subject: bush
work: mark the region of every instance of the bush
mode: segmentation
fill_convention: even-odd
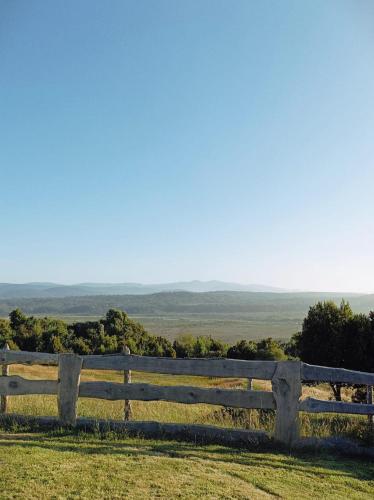
[[[279,342],[276,341],[271,338],[267,338],[258,342],[248,341],[242,340],[228,350],[227,355],[228,358],[236,359],[255,360],[285,360],[287,357]]]
[[[173,346],[177,357],[186,358],[220,357],[226,357],[228,346],[220,340],[214,339],[210,336],[199,336],[195,337],[191,335],[183,335],[173,342]]]
[[[11,342],[12,334],[9,321],[8,321],[4,319],[0,319],[0,348],[4,348],[5,344]]]
[[[56,353],[61,352],[75,352],[82,355],[91,354],[101,354],[121,352],[124,346],[127,344],[133,354],[175,357],[175,351],[171,343],[163,337],[150,335],[141,324],[130,319],[124,311],[110,309],[103,320],[97,321],[78,322],[68,326],[64,321],[50,318],[36,318],[32,316],[28,317],[23,314],[21,310],[17,309],[10,313],[10,321],[0,320],[0,343],[11,342],[14,348],[29,351],[36,351]]]

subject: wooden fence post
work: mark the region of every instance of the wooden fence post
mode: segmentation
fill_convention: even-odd
[[[283,362],[278,362],[272,381],[272,387],[276,404],[276,408],[275,439],[285,445],[290,446],[299,439],[299,401],[302,389],[301,382],[301,363],[298,361],[285,361]]]
[[[132,408],[131,401],[129,400],[125,400],[124,403],[124,407],[123,420],[125,421],[129,421],[132,417]],[[128,384],[131,383],[131,370],[124,370],[124,384]],[[129,348],[125,345],[123,348],[123,354],[126,355],[130,355],[131,353]]]
[[[247,410],[248,418],[248,424],[249,428],[252,428],[252,423],[253,425],[252,418],[252,410],[250,409]],[[248,378],[247,381],[247,389],[248,391],[252,391],[253,389],[253,380],[252,378]]]
[[[8,396],[2,394],[1,398],[0,409],[0,413],[2,413],[2,414],[7,412]],[[2,376],[9,376],[9,365],[3,365],[2,368]],[[6,343],[3,349],[1,350],[6,351],[10,350],[9,345]]]
[[[367,404],[373,404],[373,387],[369,385],[367,387]],[[368,421],[369,425],[373,426],[374,420],[374,415],[368,415]]]
[[[75,354],[71,353],[63,353],[59,355],[58,374],[58,408],[60,423],[64,426],[75,426],[77,414],[77,402],[79,390],[80,376],[82,364],[82,358]]]

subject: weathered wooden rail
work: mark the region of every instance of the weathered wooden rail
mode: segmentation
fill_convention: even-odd
[[[338,382],[370,386],[374,386],[374,373],[366,373],[340,369],[310,365],[297,361],[252,361],[225,359],[177,359],[136,356],[126,353],[115,355],[97,355],[81,356],[69,353],[57,354],[3,350],[0,354],[0,363],[3,367],[0,379],[1,412],[6,413],[6,397],[25,394],[57,394],[59,424],[63,426],[82,426],[86,419],[77,419],[77,397],[84,397],[125,401],[125,416],[127,420],[131,414],[128,404],[132,400],[154,401],[159,400],[189,404],[204,403],[216,405],[254,409],[269,409],[276,410],[276,418],[274,438],[289,447],[299,440],[299,412],[331,412],[367,415],[374,415],[374,405],[319,400],[311,398],[301,400],[302,382]],[[270,380],[272,384],[272,391],[207,388],[184,386],[171,386],[131,383],[131,370],[165,374]],[[58,366],[58,380],[28,380],[22,377],[9,374],[8,367],[13,364],[40,365]],[[125,374],[124,383],[98,381],[90,382],[80,382],[81,369],[120,370]],[[145,422],[127,422],[128,427],[136,427],[141,432],[159,426],[171,433],[173,428],[176,434],[190,433],[198,427],[200,433],[205,426],[186,426]],[[225,430],[229,434],[242,434],[248,431]],[[206,434],[215,434],[214,428],[206,426]],[[248,433],[248,439],[260,433]],[[54,419],[43,417],[46,422]]]

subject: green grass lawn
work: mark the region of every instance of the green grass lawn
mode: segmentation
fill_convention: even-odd
[[[374,464],[367,461],[336,458],[329,455],[298,455],[292,456],[279,453],[259,453],[233,449],[221,446],[200,446],[178,442],[135,439],[117,439],[107,435],[104,440],[95,435],[43,434],[20,434],[0,432],[0,473],[1,479],[0,498],[8,499],[53,498],[125,498],[136,499],[159,498],[186,498],[237,499],[278,498],[301,499],[307,498],[364,499],[374,498]]]

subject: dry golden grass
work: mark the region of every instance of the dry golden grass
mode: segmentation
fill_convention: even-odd
[[[222,407],[203,404],[191,405],[160,401],[151,402],[133,401],[133,420],[150,420],[162,422],[209,424],[219,426],[229,427],[262,429],[271,433],[274,429],[274,413],[254,410],[235,410],[231,412]],[[328,415],[316,415],[300,413],[301,436],[313,436],[324,437],[332,435],[342,435],[367,439],[367,430],[366,419],[360,416]],[[132,372],[133,382],[140,382],[164,385],[184,385],[210,387],[235,388],[247,388],[247,379],[232,379],[186,376],[163,375],[150,373]],[[55,396],[30,395],[9,397],[9,412],[36,416],[40,415],[50,416],[57,415],[57,402]],[[78,402],[78,416],[95,418],[121,420],[123,415],[123,401],[110,401],[87,398],[80,398]],[[52,367],[13,365],[10,370],[11,374],[17,374],[29,379],[57,379],[57,367]],[[123,373],[112,371],[82,370],[82,379],[87,381],[100,380],[119,382],[123,382]],[[309,396],[325,399],[331,397],[330,387],[326,384],[315,387],[303,387],[303,398]],[[271,390],[271,385],[269,381],[255,381],[254,389]],[[346,390],[344,396],[348,399],[349,395]]]

